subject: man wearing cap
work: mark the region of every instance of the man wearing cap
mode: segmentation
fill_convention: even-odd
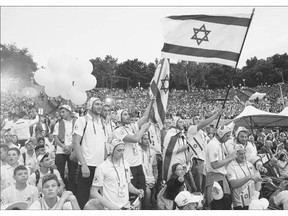
[[[23,111],[19,113],[18,118],[14,124],[11,130],[12,134],[16,134],[18,136],[19,142],[22,146],[24,146],[26,141],[31,137],[30,132],[30,127],[37,123],[39,121],[39,117],[36,110],[34,109],[33,108],[33,113],[35,116],[35,118],[30,120],[31,119],[26,119],[24,118],[26,114],[24,111]]]
[[[33,173],[35,171],[37,162],[36,158],[36,154],[34,149],[35,145],[35,140],[32,138],[31,138],[25,142],[25,149],[20,158],[20,163],[24,165],[25,166],[29,167],[30,171],[30,173]]]
[[[51,159],[49,153],[45,153],[44,155],[40,155],[37,157],[37,161],[39,168],[35,172],[31,174],[28,181],[29,181],[29,185],[30,184],[37,187],[40,194],[42,193],[42,178],[47,175],[52,173],[56,175],[60,183],[60,193],[62,193],[64,189],[64,184],[60,174],[58,170],[57,169],[53,169],[54,162]]]
[[[226,180],[227,171],[226,167],[237,155],[234,153],[226,157],[224,153],[223,147],[223,143],[224,143],[230,138],[231,132],[230,127],[223,125],[218,128],[215,137],[209,142],[207,146],[206,157],[207,161],[206,166],[207,171],[206,180],[206,197],[208,206],[213,201],[211,208],[212,210],[216,209],[223,210],[230,210],[231,208],[232,201],[231,197],[231,193],[227,179]],[[214,182],[218,182],[221,186],[223,190],[224,194],[223,198],[219,200],[213,200],[213,197],[211,195],[213,184]]]
[[[203,197],[200,195],[196,195],[192,194],[188,191],[182,191],[175,197],[174,201],[176,204],[176,205],[179,210],[196,210],[197,207],[200,202],[202,201]]]
[[[107,139],[104,125],[102,121],[100,116],[102,109],[102,102],[99,98],[91,97],[87,103],[87,114],[78,118],[75,123],[74,129],[73,140],[73,145],[78,161],[78,168],[77,189],[76,196],[80,207],[82,210],[89,199],[90,194],[90,190],[95,172],[96,167],[100,165],[104,160],[107,153],[105,150],[105,143]]]
[[[236,158],[228,165],[227,170],[228,174],[227,174],[230,185],[232,189],[232,197],[234,210],[248,210],[252,198],[257,190],[260,190],[261,186],[261,177],[253,165],[253,164],[246,160],[246,150],[244,146],[240,144],[235,144],[234,150],[236,153]]]
[[[187,143],[187,139],[184,133],[184,122],[182,118],[175,116],[173,120],[174,125],[167,132],[164,138],[163,145],[164,149],[163,150],[164,159],[163,166],[163,180],[167,181],[170,179],[172,172],[172,168],[173,164],[179,163],[183,166],[185,175],[184,178],[189,191],[194,193],[197,189],[191,172],[191,161],[192,151]]]
[[[55,139],[56,147],[55,164],[57,168],[60,173],[61,177],[64,181],[66,186],[66,189],[76,194],[76,175],[77,163],[70,160],[70,155],[73,147],[72,143],[73,129],[76,119],[77,118],[72,118],[72,113],[71,115],[72,110],[69,105],[62,105],[60,108],[60,114],[61,118],[55,125],[53,134]],[[68,172],[67,181],[65,181],[65,168],[67,162]]]
[[[14,143],[13,145],[12,138],[12,133],[9,131],[7,131],[4,135],[4,142],[5,140],[4,144],[8,146],[10,148],[18,148],[18,145],[17,147]]]
[[[205,167],[206,155],[205,155],[207,143],[207,135],[204,131],[203,129],[210,124],[216,119],[224,112],[221,108],[220,110],[213,115],[209,118],[202,121],[201,120],[200,116],[195,116],[193,119],[193,125],[188,128],[187,137],[189,142],[193,148],[195,153],[192,157],[193,157],[193,162],[192,171],[194,180],[197,188],[197,192],[201,192],[204,193],[205,182],[205,178],[206,172]]]
[[[91,198],[99,200],[107,209],[111,210],[130,209],[129,192],[137,195],[143,197],[145,192],[141,189],[136,189],[131,182],[131,174],[128,163],[123,157],[125,151],[125,145],[123,141],[115,139],[112,139],[111,145],[113,149],[111,154],[96,170],[91,190]],[[102,191],[100,195],[100,190]]]
[[[36,137],[37,133],[38,134],[44,133],[45,135],[49,133],[50,131],[50,129],[48,125],[45,121],[45,117],[44,116],[40,116],[39,118],[39,122],[38,122],[32,126],[34,127],[32,128],[33,132],[33,135],[31,136]]]
[[[127,110],[117,110],[118,127],[114,130],[113,134],[113,138],[119,139],[124,141],[125,145],[124,159],[130,164],[130,167],[133,178],[131,182],[134,186],[134,187],[142,189],[145,191],[146,186],[145,177],[142,164],[141,163],[142,158],[140,152],[140,147],[138,143],[145,132],[147,132],[149,128],[151,123],[147,122],[153,99],[152,99],[149,104],[144,113],[142,117],[136,122],[131,123],[129,114]]]

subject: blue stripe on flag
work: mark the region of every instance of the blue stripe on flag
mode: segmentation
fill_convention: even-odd
[[[162,101],[161,102],[161,97],[160,92],[154,80],[153,80],[151,84],[151,90],[154,96],[155,94],[156,98],[156,102],[158,111],[158,113],[162,122],[162,124],[164,124],[165,118],[165,112]],[[154,112],[156,112],[155,109]]]
[[[233,25],[247,27],[249,26],[250,18],[245,18],[226,16],[218,16],[200,15],[185,15],[181,16],[172,16],[166,17],[175,20],[197,20],[207,22],[220,24],[227,25]]]
[[[208,58],[217,58],[229,60],[237,62],[239,57],[239,53],[232,52],[226,51],[216,50],[202,49],[190,47],[188,47],[164,43],[164,45],[161,51],[164,52],[177,54],[181,55],[192,56]]]

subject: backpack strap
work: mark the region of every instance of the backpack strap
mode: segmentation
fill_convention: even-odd
[[[23,161],[24,165],[23,163],[24,167],[26,164],[26,153],[24,153],[26,152],[22,153]]]
[[[84,135],[87,127],[88,121],[87,117],[88,118],[85,114],[84,118],[85,116],[85,123],[86,121],[85,126],[83,131],[83,135],[82,136],[79,144],[81,145],[83,140]]]
[[[35,170],[36,182],[36,188],[39,182],[40,176],[40,172],[37,168],[37,170]]]

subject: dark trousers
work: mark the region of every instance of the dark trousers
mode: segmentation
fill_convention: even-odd
[[[245,207],[239,206],[235,207],[234,206],[233,210],[249,210],[249,206],[243,206]]]
[[[81,167],[82,166],[78,165],[78,171],[77,169],[78,174],[77,183],[77,188],[76,197],[79,205],[82,210],[88,201],[90,196],[90,191],[94,177],[96,167],[88,166],[88,167],[90,171],[90,176],[87,178],[83,178],[82,175]]]
[[[193,159],[193,165],[191,169],[191,170],[193,174],[193,178],[195,182],[195,184],[197,188],[196,192],[201,192],[203,195],[205,192],[205,181],[206,179],[204,173],[203,175],[204,167],[204,162],[205,161],[194,158],[196,159]]]
[[[74,195],[76,192],[76,172],[78,164],[70,160],[69,155],[65,154],[56,154],[55,159],[55,164],[57,167],[57,169],[59,172],[63,181],[64,181],[66,189],[67,190],[71,191]],[[67,161],[68,173],[67,180],[65,177],[65,167]]]
[[[229,210],[233,209],[231,207],[232,203],[232,199],[230,194],[224,194],[223,198],[219,200],[212,200],[212,202],[210,204],[210,210]]]
[[[143,189],[145,192],[146,188],[146,183],[145,174],[144,174],[142,165],[137,165],[139,166],[130,167],[130,170],[133,177],[133,179],[131,179],[131,182],[134,187],[138,189]],[[134,201],[135,200],[137,196],[135,194],[131,194],[130,192],[129,197],[130,195],[130,201]]]

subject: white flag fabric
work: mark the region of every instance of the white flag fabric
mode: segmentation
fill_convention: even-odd
[[[162,129],[164,124],[168,99],[169,88],[170,72],[170,65],[168,59],[164,58],[159,62],[155,72],[154,76],[151,81],[150,86],[150,94],[157,98],[156,99],[153,105],[151,110],[150,117],[153,121],[158,123],[159,125],[160,130]]]
[[[180,60],[217,63],[231,66],[235,66],[239,58],[240,51],[244,40],[247,29],[249,26],[251,18],[251,14],[239,14],[230,16],[228,15],[223,16],[207,15],[194,15],[170,16],[162,19],[162,25],[164,37],[164,45],[162,49],[162,57]]]

